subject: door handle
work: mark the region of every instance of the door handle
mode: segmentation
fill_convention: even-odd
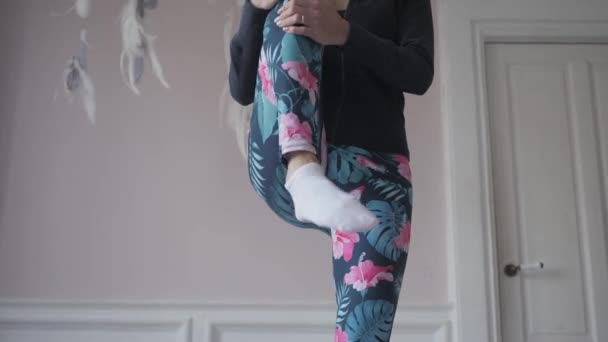
[[[531,270],[539,270],[544,268],[544,263],[541,261],[538,261],[533,263],[516,265],[512,264],[509,264],[504,267],[504,273],[509,277],[515,277],[520,271]]]

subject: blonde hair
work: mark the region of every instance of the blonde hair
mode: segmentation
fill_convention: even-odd
[[[220,128],[225,121],[234,131],[238,148],[243,158],[247,159],[248,138],[249,124],[252,107],[253,105],[243,106],[236,102],[230,94],[228,77],[226,77],[220,98],[219,106],[220,120]],[[234,32],[237,28],[241,10],[245,0],[236,0],[234,6],[227,11],[223,34],[224,44],[224,57],[227,71],[230,66],[230,41]]]

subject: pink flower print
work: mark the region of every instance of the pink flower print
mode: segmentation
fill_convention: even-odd
[[[348,342],[348,337],[347,333],[342,330],[340,326],[336,329],[335,336],[335,342]]]
[[[362,253],[357,266],[350,266],[350,272],[344,276],[344,282],[348,285],[352,285],[356,290],[361,291],[365,290],[368,288],[375,287],[379,281],[384,280],[389,281],[393,281],[393,276],[389,271],[393,270],[393,265],[385,266],[375,266],[371,260],[361,261],[366,253]]]
[[[394,240],[395,246],[400,249],[407,251],[409,248],[411,232],[411,223],[407,222],[404,226],[400,228],[398,237]]]
[[[359,234],[355,232],[350,233],[334,230],[332,230],[333,254],[334,258],[337,260],[343,257],[346,262],[350,261],[352,258],[354,247],[357,242],[359,242]]]
[[[316,92],[318,89],[318,81],[316,77],[310,72],[307,65],[303,63],[293,61],[282,63],[282,68],[287,71],[288,74],[300,84],[300,86],[309,91],[309,96],[312,104],[314,105],[316,102]]]
[[[295,142],[299,144],[303,143],[312,144],[312,131],[310,125],[306,122],[301,122],[296,114],[292,113],[288,113],[279,115],[279,144],[283,147]]]
[[[357,188],[351,191],[350,190],[350,195],[351,195],[358,200],[360,200],[362,194],[365,189],[365,185],[362,185]]]
[[[409,160],[405,155],[396,155],[395,160],[399,163],[398,168],[398,172],[405,178],[409,181],[411,182],[412,175]]]
[[[386,169],[385,168],[372,161],[368,158],[363,156],[357,156],[356,160],[360,166],[373,169],[379,171],[383,171]]]
[[[262,84],[262,90],[264,94],[272,104],[277,105],[277,100],[272,81],[271,73],[267,63],[267,59],[264,51],[262,49],[261,53],[260,60],[258,67],[258,73],[260,77],[260,80]]]

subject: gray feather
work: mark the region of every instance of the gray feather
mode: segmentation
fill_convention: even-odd
[[[144,70],[145,58],[144,56],[137,56],[135,59],[134,63],[135,73],[135,81],[138,82],[140,81],[143,75]]]

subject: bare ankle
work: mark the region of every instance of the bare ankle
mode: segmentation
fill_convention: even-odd
[[[311,162],[320,163],[318,159],[314,153],[307,151],[296,151],[286,154],[286,158],[288,161],[288,167],[287,176],[291,175],[292,173],[300,167]]]

